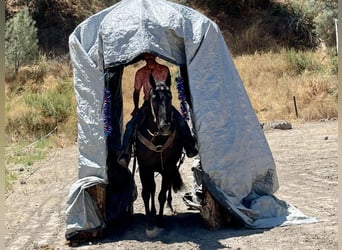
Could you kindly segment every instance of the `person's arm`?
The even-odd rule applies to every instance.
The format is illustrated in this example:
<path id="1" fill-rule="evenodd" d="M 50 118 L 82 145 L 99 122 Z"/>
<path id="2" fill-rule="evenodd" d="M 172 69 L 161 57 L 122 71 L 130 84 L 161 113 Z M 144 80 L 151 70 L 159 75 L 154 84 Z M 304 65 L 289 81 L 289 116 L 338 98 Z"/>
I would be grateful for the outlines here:
<path id="1" fill-rule="evenodd" d="M 131 114 L 133 116 L 138 113 L 139 107 L 139 102 L 140 92 L 142 88 L 142 69 L 141 69 L 137 71 L 135 75 L 134 83 L 133 100 L 134 108 Z"/>

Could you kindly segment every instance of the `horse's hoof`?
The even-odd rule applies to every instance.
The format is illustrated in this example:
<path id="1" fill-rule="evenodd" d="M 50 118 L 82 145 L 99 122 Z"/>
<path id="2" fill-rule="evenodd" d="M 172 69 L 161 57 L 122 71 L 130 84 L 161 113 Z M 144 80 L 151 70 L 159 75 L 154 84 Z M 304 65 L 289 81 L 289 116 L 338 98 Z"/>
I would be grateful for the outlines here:
<path id="1" fill-rule="evenodd" d="M 152 230 L 146 229 L 146 235 L 150 238 L 154 238 L 158 236 L 160 229 L 159 229 L 156 227 L 155 226 Z"/>

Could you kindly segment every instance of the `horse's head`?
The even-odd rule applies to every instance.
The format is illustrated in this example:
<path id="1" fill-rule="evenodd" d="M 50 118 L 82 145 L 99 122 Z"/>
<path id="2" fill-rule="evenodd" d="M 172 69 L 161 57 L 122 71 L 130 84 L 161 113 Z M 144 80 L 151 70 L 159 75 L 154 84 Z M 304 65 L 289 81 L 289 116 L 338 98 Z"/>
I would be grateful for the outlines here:
<path id="1" fill-rule="evenodd" d="M 171 79 L 170 74 L 166 81 L 155 81 L 152 75 L 150 77 L 150 81 L 152 88 L 150 94 L 150 103 L 151 111 L 153 118 L 154 122 L 157 127 L 159 135 L 167 136 L 171 134 L 172 130 L 173 117 L 172 106 L 172 96 L 170 88 L 171 83 Z"/>

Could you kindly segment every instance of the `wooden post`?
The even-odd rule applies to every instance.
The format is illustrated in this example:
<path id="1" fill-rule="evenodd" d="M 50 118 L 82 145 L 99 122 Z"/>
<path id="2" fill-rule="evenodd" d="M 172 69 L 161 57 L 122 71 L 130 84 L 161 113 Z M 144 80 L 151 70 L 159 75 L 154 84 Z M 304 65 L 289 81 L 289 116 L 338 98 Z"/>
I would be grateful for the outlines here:
<path id="1" fill-rule="evenodd" d="M 104 220 L 106 220 L 106 185 L 101 184 L 97 184 L 86 189 L 86 193 L 87 191 L 93 199 L 95 201 Z M 74 237 L 69 241 L 69 245 L 73 247 L 77 247 L 80 243 L 94 240 L 98 240 L 104 237 L 104 229 L 100 229 L 95 231 L 91 231 L 81 232 Z"/>
<path id="2" fill-rule="evenodd" d="M 102 184 L 99 184 L 95 185 L 86 189 L 95 201 L 104 220 L 106 221 L 106 185 Z"/>
<path id="3" fill-rule="evenodd" d="M 226 212 L 210 193 L 204 183 L 202 183 L 203 200 L 202 207 L 200 211 L 200 214 L 203 219 L 207 225 L 209 229 L 215 230 L 229 226 L 233 224 L 232 216 Z"/>
<path id="4" fill-rule="evenodd" d="M 298 113 L 296 101 L 296 97 L 294 96 L 293 95 L 293 99 L 295 111 L 296 116 L 298 119 Z"/>

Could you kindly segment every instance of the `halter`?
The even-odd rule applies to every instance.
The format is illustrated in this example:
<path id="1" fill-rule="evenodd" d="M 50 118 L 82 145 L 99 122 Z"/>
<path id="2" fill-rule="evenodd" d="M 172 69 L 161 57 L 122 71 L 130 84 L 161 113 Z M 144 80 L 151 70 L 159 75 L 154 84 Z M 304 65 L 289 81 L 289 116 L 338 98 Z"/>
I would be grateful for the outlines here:
<path id="1" fill-rule="evenodd" d="M 151 89 L 150 92 L 150 102 L 151 110 L 153 118 L 153 120 L 156 124 L 157 122 L 157 117 L 154 110 L 153 105 L 151 98 L 151 95 L 153 91 L 163 91 L 165 90 L 170 92 L 170 88 L 168 86 L 161 84 L 157 84 L 159 85 L 156 85 L 155 89 Z"/>

